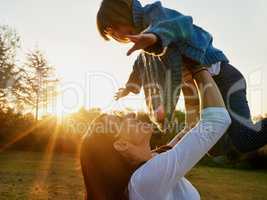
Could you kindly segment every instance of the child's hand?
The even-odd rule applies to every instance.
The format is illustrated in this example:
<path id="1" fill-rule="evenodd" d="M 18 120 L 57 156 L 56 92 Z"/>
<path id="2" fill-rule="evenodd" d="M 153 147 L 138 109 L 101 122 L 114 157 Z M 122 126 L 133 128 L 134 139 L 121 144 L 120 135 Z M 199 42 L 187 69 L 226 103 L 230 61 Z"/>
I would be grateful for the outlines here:
<path id="1" fill-rule="evenodd" d="M 151 46 L 156 43 L 158 39 L 156 35 L 151 33 L 141 33 L 143 34 L 135 35 L 128 35 L 126 36 L 130 41 L 134 43 L 133 47 L 127 52 L 127 56 L 131 55 L 133 52 L 141 49 L 145 49 L 150 46 Z"/>
<path id="2" fill-rule="evenodd" d="M 115 94 L 114 98 L 116 101 L 119 100 L 119 99 L 124 97 L 128 95 L 129 94 L 129 90 L 128 90 L 125 88 L 120 88 L 116 94 Z"/>

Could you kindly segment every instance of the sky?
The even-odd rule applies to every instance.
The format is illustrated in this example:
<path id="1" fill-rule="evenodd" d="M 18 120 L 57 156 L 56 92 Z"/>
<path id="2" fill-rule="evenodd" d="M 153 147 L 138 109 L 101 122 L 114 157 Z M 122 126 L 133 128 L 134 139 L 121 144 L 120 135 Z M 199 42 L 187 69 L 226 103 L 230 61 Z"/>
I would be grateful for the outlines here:
<path id="1" fill-rule="evenodd" d="M 91 107 L 100 107 L 104 110 L 131 108 L 135 110 L 145 109 L 143 94 L 137 95 L 131 95 L 122 101 L 114 102 L 113 97 L 118 88 L 123 87 L 130 73 L 137 53 L 127 58 L 126 53 L 130 45 L 120 45 L 115 42 L 106 42 L 99 35 L 96 28 L 96 14 L 100 4 L 100 0 L 6 0 L 0 0 L 0 24 L 7 24 L 15 28 L 22 38 L 22 54 L 37 47 L 43 51 L 52 65 L 56 68 L 57 75 L 60 80 L 60 86 L 61 94 L 58 98 L 55 109 L 59 109 L 62 114 L 70 112 L 82 106 Z M 177 10 L 193 17 L 194 23 L 209 31 L 213 35 L 215 47 L 223 50 L 233 65 L 243 73 L 247 80 L 249 104 L 251 108 L 252 115 L 267 113 L 267 77 L 267 66 L 266 61 L 267 55 L 267 28 L 266 24 L 267 18 L 267 2 L 263 0 L 226 0 L 222 1 L 206 0 L 162 0 L 163 5 Z M 141 0 L 143 5 L 154 1 Z M 183 109 L 181 101 L 178 108 Z"/>

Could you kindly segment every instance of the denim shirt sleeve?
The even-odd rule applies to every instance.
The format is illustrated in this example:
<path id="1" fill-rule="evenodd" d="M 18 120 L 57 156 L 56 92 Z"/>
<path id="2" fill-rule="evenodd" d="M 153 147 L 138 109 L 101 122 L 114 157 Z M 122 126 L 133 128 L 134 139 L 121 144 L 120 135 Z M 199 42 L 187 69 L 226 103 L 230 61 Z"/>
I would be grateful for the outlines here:
<path id="1" fill-rule="evenodd" d="M 192 17 L 183 15 L 175 10 L 169 9 L 162 7 L 161 2 L 157 2 L 144 8 L 144 15 L 145 21 L 149 26 L 145 31 L 145 33 L 152 33 L 156 35 L 160 40 L 161 47 L 159 52 L 159 46 L 153 48 L 149 48 L 150 53 L 160 54 L 164 53 L 164 49 L 169 46 L 172 42 L 179 41 L 189 41 L 192 36 L 193 30 L 193 21 Z"/>
<path id="2" fill-rule="evenodd" d="M 126 89 L 131 92 L 135 94 L 136 94 L 140 93 L 142 85 L 142 81 L 140 69 L 140 64 L 141 60 L 140 59 L 140 55 L 135 61 L 134 66 L 133 64 L 133 69 L 126 84 Z"/>

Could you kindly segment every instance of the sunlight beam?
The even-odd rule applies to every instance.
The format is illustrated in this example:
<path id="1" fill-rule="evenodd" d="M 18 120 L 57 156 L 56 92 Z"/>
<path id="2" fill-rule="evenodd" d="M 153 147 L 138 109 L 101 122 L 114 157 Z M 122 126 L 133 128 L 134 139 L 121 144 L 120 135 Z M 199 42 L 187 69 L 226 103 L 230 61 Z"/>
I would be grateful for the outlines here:
<path id="1" fill-rule="evenodd" d="M 0 146 L 0 152 L 2 152 L 17 142 L 25 137 L 29 134 L 35 129 L 39 127 L 49 120 L 50 119 L 53 117 L 49 117 L 46 119 L 41 121 L 41 123 L 39 120 L 35 126 L 33 126 L 26 130 L 21 133 L 14 134 L 17 135 L 16 137 L 11 140 L 11 141 L 7 143 L 2 146 Z"/>

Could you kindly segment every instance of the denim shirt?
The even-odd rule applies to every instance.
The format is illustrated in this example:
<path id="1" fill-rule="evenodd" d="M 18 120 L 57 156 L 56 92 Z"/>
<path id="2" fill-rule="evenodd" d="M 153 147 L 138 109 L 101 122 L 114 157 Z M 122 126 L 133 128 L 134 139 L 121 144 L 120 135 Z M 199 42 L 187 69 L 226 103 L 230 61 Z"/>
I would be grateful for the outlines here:
<path id="1" fill-rule="evenodd" d="M 193 24 L 193 20 L 191 16 L 186 16 L 175 10 L 164 8 L 160 2 L 156 2 L 152 4 L 149 4 L 143 7 L 138 0 L 133 0 L 132 10 L 134 23 L 137 30 L 146 32 L 153 33 L 158 36 L 160 40 L 162 45 L 157 52 L 149 52 L 155 54 L 160 55 L 164 54 L 164 50 L 172 45 L 177 50 L 177 54 L 181 54 L 197 62 L 202 65 L 206 65 L 209 66 L 219 61 L 224 62 L 229 62 L 227 58 L 222 51 L 214 47 L 212 43 L 213 39 L 211 35 L 206 31 L 200 27 Z"/>
<path id="2" fill-rule="evenodd" d="M 166 112 L 166 119 L 170 121 L 180 94 L 181 74 L 183 64 L 183 57 L 188 58 L 199 65 L 211 66 L 211 65 L 220 61 L 223 62 L 229 62 L 223 52 L 213 47 L 212 42 L 213 38 L 208 32 L 193 24 L 193 20 L 191 16 L 186 16 L 174 10 L 163 7 L 160 2 L 149 4 L 143 7 L 138 0 L 133 0 L 132 10 L 135 28 L 140 32 L 153 33 L 158 36 L 159 42 L 156 46 L 144 50 L 138 57 L 135 62 L 132 72 L 126 85 L 129 91 L 136 93 L 143 87 L 146 99 L 148 110 L 153 116 L 153 112 L 161 104 L 163 104 Z"/>

